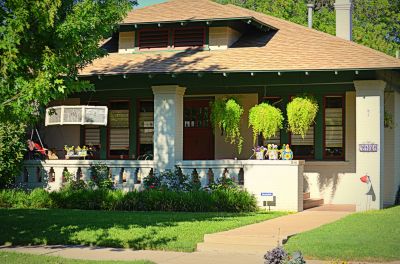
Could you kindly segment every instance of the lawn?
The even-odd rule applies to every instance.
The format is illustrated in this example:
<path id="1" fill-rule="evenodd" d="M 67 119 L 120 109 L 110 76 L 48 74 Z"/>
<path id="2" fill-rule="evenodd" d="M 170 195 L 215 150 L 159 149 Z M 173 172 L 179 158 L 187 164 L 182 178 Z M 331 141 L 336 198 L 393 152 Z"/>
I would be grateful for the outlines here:
<path id="1" fill-rule="evenodd" d="M 25 263 L 34 264 L 156 264 L 153 262 L 141 260 L 133 261 L 101 261 L 79 260 L 67 259 L 65 258 L 50 256 L 28 254 L 0 251 L 0 263 L 15 264 Z"/>
<path id="2" fill-rule="evenodd" d="M 185 251 L 189 252 L 195 250 L 197 243 L 203 241 L 204 234 L 219 232 L 285 215 L 287 213 L 279 212 L 247 213 L 238 214 L 230 213 L 189 213 L 167 212 L 134 212 L 69 210 L 65 209 L 51 210 L 16 209 L 0 209 L 0 244 L 11 245 L 53 245 L 57 244 L 72 245 L 86 245 L 129 248 L 136 249 L 157 249 L 162 250 Z"/>
<path id="3" fill-rule="evenodd" d="M 336 222 L 322 226 L 321 227 L 292 237 L 284 247 L 290 251 L 301 250 L 304 255 L 308 258 L 317 259 L 365 261 L 383 261 L 400 260 L 400 205 L 389 209 L 352 214 Z"/>

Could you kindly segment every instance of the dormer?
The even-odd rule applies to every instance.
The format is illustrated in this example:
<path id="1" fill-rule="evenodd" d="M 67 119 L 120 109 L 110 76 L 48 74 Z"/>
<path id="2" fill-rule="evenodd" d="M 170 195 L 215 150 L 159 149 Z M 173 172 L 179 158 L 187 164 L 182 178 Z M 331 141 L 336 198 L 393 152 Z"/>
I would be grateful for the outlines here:
<path id="1" fill-rule="evenodd" d="M 187 27 L 167 28 L 146 28 L 133 31 L 119 31 L 118 50 L 119 53 L 130 53 L 144 51 L 167 50 L 181 50 L 189 48 L 193 48 L 207 50 L 224 50 L 232 46 L 235 42 L 239 40 L 243 33 L 228 26 L 217 26 L 213 27 L 199 26 L 192 27 L 187 25 Z"/>

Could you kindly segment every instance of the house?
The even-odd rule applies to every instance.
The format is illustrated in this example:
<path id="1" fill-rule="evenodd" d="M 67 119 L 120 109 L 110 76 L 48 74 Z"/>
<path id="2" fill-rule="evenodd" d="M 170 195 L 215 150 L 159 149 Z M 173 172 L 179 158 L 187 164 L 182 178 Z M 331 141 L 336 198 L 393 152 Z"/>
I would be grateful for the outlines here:
<path id="1" fill-rule="evenodd" d="M 359 210 L 376 209 L 393 204 L 400 180 L 400 60 L 360 45 L 351 41 L 351 5 L 349 0 L 336 0 L 337 36 L 333 36 L 280 19 L 231 5 L 222 5 L 206 0 L 173 0 L 131 11 L 121 24 L 117 33 L 102 45 L 111 53 L 82 70 L 81 77 L 95 84 L 96 91 L 77 94 L 62 102 L 53 102 L 53 106 L 61 105 L 108 106 L 108 125 L 75 125 L 47 126 L 41 130 L 42 139 L 49 147 L 62 150 L 65 145 L 93 145 L 97 147 L 96 159 L 107 164 L 119 187 L 128 190 L 140 187 L 140 179 L 149 173 L 171 169 L 177 164 L 187 174 L 198 173 L 204 185 L 224 174 L 230 176 L 256 195 L 261 206 L 269 206 L 273 209 L 303 211 L 303 191 L 313 198 L 323 199 L 325 204 L 351 204 Z M 312 94 L 318 102 L 319 108 L 315 124 L 303 139 L 282 129 L 276 138 L 265 140 L 265 143 L 290 144 L 294 152 L 294 161 L 248 160 L 252 153 L 252 133 L 247 123 L 249 109 L 260 102 L 277 103 L 283 110 L 292 97 L 304 93 Z M 235 96 L 245 108 L 241 126 L 244 142 L 242 154 L 237 153 L 235 146 L 228 144 L 219 130 L 213 130 L 209 118 L 211 100 Z M 45 176 L 49 187 L 56 188 L 60 185 L 62 171 L 67 170 L 88 179 L 90 164 L 98 161 L 77 159 L 39 161 L 27 161 L 20 181 L 31 186 L 42 186 Z M 385 118 L 393 120 L 393 126 L 385 127 Z"/>

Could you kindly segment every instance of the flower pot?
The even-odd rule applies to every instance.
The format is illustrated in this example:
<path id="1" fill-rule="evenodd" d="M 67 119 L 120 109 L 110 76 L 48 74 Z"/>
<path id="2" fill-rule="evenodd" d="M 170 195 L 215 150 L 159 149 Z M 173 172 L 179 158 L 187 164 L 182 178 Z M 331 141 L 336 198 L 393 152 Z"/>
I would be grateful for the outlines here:
<path id="1" fill-rule="evenodd" d="M 279 156 L 278 155 L 278 151 L 276 150 L 269 150 L 268 152 L 268 156 L 269 160 L 278 160 Z"/>
<path id="2" fill-rule="evenodd" d="M 255 156 L 257 160 L 263 160 L 264 158 L 264 152 L 255 152 Z"/>

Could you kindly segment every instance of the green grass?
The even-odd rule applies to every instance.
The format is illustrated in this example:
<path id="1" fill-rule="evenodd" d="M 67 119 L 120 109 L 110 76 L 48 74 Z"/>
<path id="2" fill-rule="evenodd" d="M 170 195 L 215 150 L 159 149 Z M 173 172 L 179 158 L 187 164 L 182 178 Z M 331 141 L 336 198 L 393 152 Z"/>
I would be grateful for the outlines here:
<path id="1" fill-rule="evenodd" d="M 11 245 L 53 245 L 57 244 L 72 245 L 86 245 L 129 248 L 136 249 L 153 249 L 183 251 L 189 252 L 194 250 L 197 243 L 203 241 L 204 234 L 219 232 L 281 216 L 287 214 L 282 212 L 246 213 L 239 214 L 229 213 L 189 213 L 167 212 L 133 212 L 69 210 L 65 209 L 53 210 L 11 209 L 0 209 L 0 244 Z"/>
<path id="2" fill-rule="evenodd" d="M 389 209 L 352 214 L 336 222 L 322 226 L 321 227 L 292 237 L 285 246 L 286 250 L 293 251 L 300 250 L 308 258 L 317 259 L 367 261 L 383 261 L 400 260 L 400 205 Z"/>
<path id="3" fill-rule="evenodd" d="M 154 262 L 141 260 L 131 261 L 102 261 L 80 260 L 68 259 L 59 257 L 38 255 L 20 253 L 1 251 L 0 254 L 0 263 L 15 264 L 27 263 L 32 264 L 155 264 Z"/>

